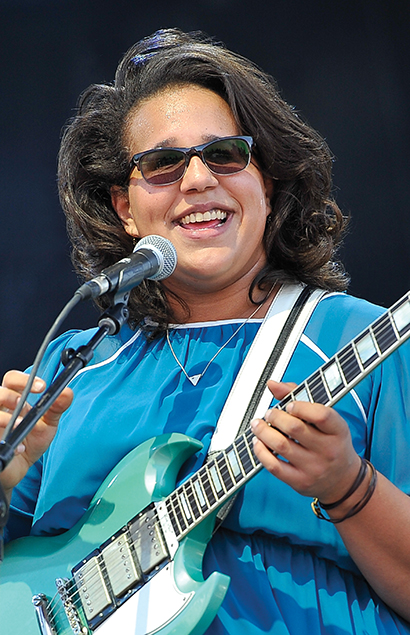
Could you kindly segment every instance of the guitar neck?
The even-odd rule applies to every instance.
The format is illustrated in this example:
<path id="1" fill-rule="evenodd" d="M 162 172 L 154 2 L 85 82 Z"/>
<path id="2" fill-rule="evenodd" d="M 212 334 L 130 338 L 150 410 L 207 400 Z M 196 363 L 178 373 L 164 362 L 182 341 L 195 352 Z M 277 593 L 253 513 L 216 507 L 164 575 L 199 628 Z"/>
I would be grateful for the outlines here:
<path id="1" fill-rule="evenodd" d="M 274 407 L 283 410 L 290 401 L 298 400 L 319 403 L 328 406 L 332 406 L 345 395 L 410 336 L 410 291 L 399 300 L 388 310 L 283 399 Z M 253 451 L 252 433 L 250 427 L 226 449 L 215 456 L 190 478 L 175 490 L 165 501 L 168 514 L 176 536 L 179 541 L 206 516 L 218 508 L 260 470 L 262 466 Z"/>

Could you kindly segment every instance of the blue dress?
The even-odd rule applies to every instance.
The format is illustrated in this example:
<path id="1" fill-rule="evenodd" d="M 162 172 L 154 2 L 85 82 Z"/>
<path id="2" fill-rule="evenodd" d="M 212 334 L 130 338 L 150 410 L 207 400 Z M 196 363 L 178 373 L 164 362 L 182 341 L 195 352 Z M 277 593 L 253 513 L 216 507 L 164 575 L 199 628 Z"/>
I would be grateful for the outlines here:
<path id="1" fill-rule="evenodd" d="M 129 451 L 147 439 L 168 432 L 181 432 L 201 440 L 205 447 L 184 465 L 182 479 L 201 467 L 222 407 L 261 322 L 254 319 L 249 321 L 219 354 L 195 387 L 184 376 L 171 353 L 165 337 L 148 344 L 141 332 L 124 327 L 117 336 L 106 338 L 87 367 L 82 370 L 71 383 L 75 397 L 72 407 L 62 417 L 55 440 L 47 452 L 14 491 L 8 532 L 10 538 L 28 534 L 47 535 L 59 533 L 73 526 L 83 515 L 92 497 L 106 476 Z M 310 501 L 262 470 L 240 492 L 230 513 L 207 547 L 204 560 L 204 576 L 217 569 L 231 576 L 231 583 L 223 604 L 207 633 L 214 635 L 310 634 L 346 635 L 354 633 L 383 634 L 410 633 L 410 626 L 383 603 L 368 585 L 349 556 L 334 526 L 318 519 L 311 511 Z M 356 451 L 371 460 L 375 467 L 404 492 L 410 494 L 410 470 L 407 465 L 410 442 L 410 344 L 406 343 L 337 404 L 336 408 L 348 423 Z M 322 300 L 314 312 L 287 368 L 284 380 L 300 383 L 383 312 L 380 308 L 344 294 L 333 294 Z M 241 319 L 177 326 L 170 335 L 175 353 L 190 375 L 202 372 L 208 362 L 239 326 Z M 90 333 L 71 331 L 58 338 L 49 348 L 41 375 L 49 382 L 55 374 L 63 347 L 76 347 L 90 339 Z"/>

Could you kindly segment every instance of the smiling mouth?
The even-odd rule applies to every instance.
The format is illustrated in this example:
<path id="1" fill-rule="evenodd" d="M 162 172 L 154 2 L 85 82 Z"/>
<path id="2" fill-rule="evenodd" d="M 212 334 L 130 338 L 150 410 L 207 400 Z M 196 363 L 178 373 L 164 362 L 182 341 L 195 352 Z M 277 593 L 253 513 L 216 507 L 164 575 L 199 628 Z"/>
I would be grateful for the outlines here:
<path id="1" fill-rule="evenodd" d="M 224 223 L 228 216 L 227 212 L 222 210 L 217 209 L 204 212 L 205 213 L 199 212 L 192 213 L 183 217 L 179 220 L 180 225 L 184 226 L 196 223 L 208 223 L 213 221 L 217 221 L 213 226 L 217 226 Z"/>

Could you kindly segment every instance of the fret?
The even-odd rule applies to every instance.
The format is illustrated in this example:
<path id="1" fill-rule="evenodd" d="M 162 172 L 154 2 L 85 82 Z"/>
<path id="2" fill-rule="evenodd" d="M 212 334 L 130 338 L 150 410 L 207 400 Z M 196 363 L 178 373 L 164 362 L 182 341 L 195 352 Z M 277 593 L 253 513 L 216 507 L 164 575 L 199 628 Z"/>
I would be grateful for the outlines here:
<path id="1" fill-rule="evenodd" d="M 186 484 L 186 490 L 189 503 L 191 509 L 193 514 L 194 518 L 197 519 L 201 517 L 201 513 L 196 499 L 192 484 L 189 480 Z"/>
<path id="2" fill-rule="evenodd" d="M 180 533 L 180 531 L 173 507 L 171 503 L 170 498 L 169 497 L 166 501 L 166 507 L 168 515 L 169 518 L 174 532 L 177 537 Z"/>
<path id="3" fill-rule="evenodd" d="M 372 328 L 373 330 L 373 334 L 380 352 L 383 353 L 386 351 L 397 341 L 398 337 L 392 323 L 391 319 L 389 315 L 384 315 L 377 321 L 376 321 Z"/>
<path id="4" fill-rule="evenodd" d="M 285 410 L 287 404 L 294 400 L 294 396 L 293 393 L 291 393 L 288 395 L 277 404 L 276 405 L 275 407 L 281 410 Z"/>
<path id="5" fill-rule="evenodd" d="M 200 477 L 204 492 L 206 498 L 208 502 L 208 507 L 212 506 L 216 501 L 215 495 L 213 491 L 211 483 L 209 478 L 209 474 L 207 473 L 206 467 L 200 471 Z"/>
<path id="6" fill-rule="evenodd" d="M 253 465 L 253 467 L 255 467 L 259 464 L 260 464 L 254 452 L 254 448 L 252 440 L 254 435 L 253 434 L 250 428 L 244 433 L 244 439 L 248 449 Z"/>
<path id="7" fill-rule="evenodd" d="M 180 505 L 179 504 L 177 499 L 176 492 L 174 492 L 169 498 L 173 507 L 175 514 L 175 516 L 181 531 L 182 533 L 186 528 L 187 526 L 183 517 Z"/>
<path id="8" fill-rule="evenodd" d="M 215 458 L 218 468 L 220 474 L 222 479 L 224 488 L 226 492 L 230 491 L 234 485 L 234 483 L 229 467 L 228 461 L 226 455 L 221 453 L 222 454 Z"/>
<path id="9" fill-rule="evenodd" d="M 304 383 L 306 383 L 312 396 L 314 402 L 317 403 L 326 404 L 329 400 L 324 383 L 321 376 L 319 371 L 317 371 Z"/>
<path id="10" fill-rule="evenodd" d="M 371 337 L 371 339 L 375 348 L 376 354 L 377 352 L 377 357 L 380 357 L 381 355 L 382 354 L 377 342 L 372 326 L 370 326 L 368 330 Z"/>
<path id="11" fill-rule="evenodd" d="M 322 402 L 323 404 L 328 403 L 331 399 L 332 395 L 331 394 L 328 386 L 324 377 L 322 368 L 320 368 L 319 371 L 320 376 L 322 383 L 323 389 L 325 390 L 326 396 L 326 400 Z"/>
<path id="12" fill-rule="evenodd" d="M 368 331 L 364 335 L 360 336 L 354 340 L 353 344 L 358 355 L 360 361 L 364 369 L 374 362 L 379 356 L 376 346 L 371 334 L 371 332 L 368 328 Z"/>
<path id="13" fill-rule="evenodd" d="M 337 356 L 339 361 L 339 363 L 347 383 L 349 384 L 361 373 L 361 369 L 358 362 L 355 351 L 354 350 L 352 344 L 350 344 L 339 352 Z"/>
<path id="14" fill-rule="evenodd" d="M 242 468 L 241 464 L 238 460 L 238 456 L 237 455 L 235 445 L 230 445 L 226 452 L 226 457 L 228 462 L 231 469 L 232 474 L 235 481 L 237 483 L 242 479 L 245 473 L 240 469 Z"/>
<path id="15" fill-rule="evenodd" d="M 238 438 L 235 442 L 235 446 L 237 449 L 238 455 L 243 469 L 246 476 L 254 467 L 249 450 L 248 445 L 245 440 L 244 436 Z"/>

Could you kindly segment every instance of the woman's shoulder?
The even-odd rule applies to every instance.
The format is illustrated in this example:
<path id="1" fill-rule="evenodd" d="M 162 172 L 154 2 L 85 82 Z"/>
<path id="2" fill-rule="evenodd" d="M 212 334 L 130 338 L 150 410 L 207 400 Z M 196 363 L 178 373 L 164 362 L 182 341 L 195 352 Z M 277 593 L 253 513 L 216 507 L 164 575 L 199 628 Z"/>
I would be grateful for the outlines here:
<path id="1" fill-rule="evenodd" d="M 330 293 L 324 296 L 318 306 L 318 313 L 323 313 L 323 315 L 334 316 L 338 316 L 342 319 L 349 318 L 354 318 L 359 322 L 363 321 L 364 323 L 368 320 L 375 319 L 388 309 L 361 298 L 342 292 L 336 292 Z"/>
<path id="2" fill-rule="evenodd" d="M 81 347 L 87 345 L 98 330 L 96 327 L 84 330 L 75 329 L 64 332 L 49 344 L 40 367 L 40 374 L 46 381 L 54 375 L 61 362 L 63 351 L 70 349 L 76 351 Z M 141 329 L 134 331 L 128 325 L 124 325 L 119 333 L 112 336 L 108 336 L 100 342 L 93 354 L 92 363 L 95 364 L 107 359 L 119 352 L 123 347 L 135 342 L 140 338 L 145 341 L 145 337 L 141 337 Z"/>
<path id="3" fill-rule="evenodd" d="M 339 347 L 347 343 L 368 327 L 373 322 L 384 313 L 387 309 L 360 298 L 355 297 L 345 293 L 328 293 L 318 304 L 308 324 L 305 332 L 307 336 L 317 343 L 325 340 L 330 348 Z"/>

